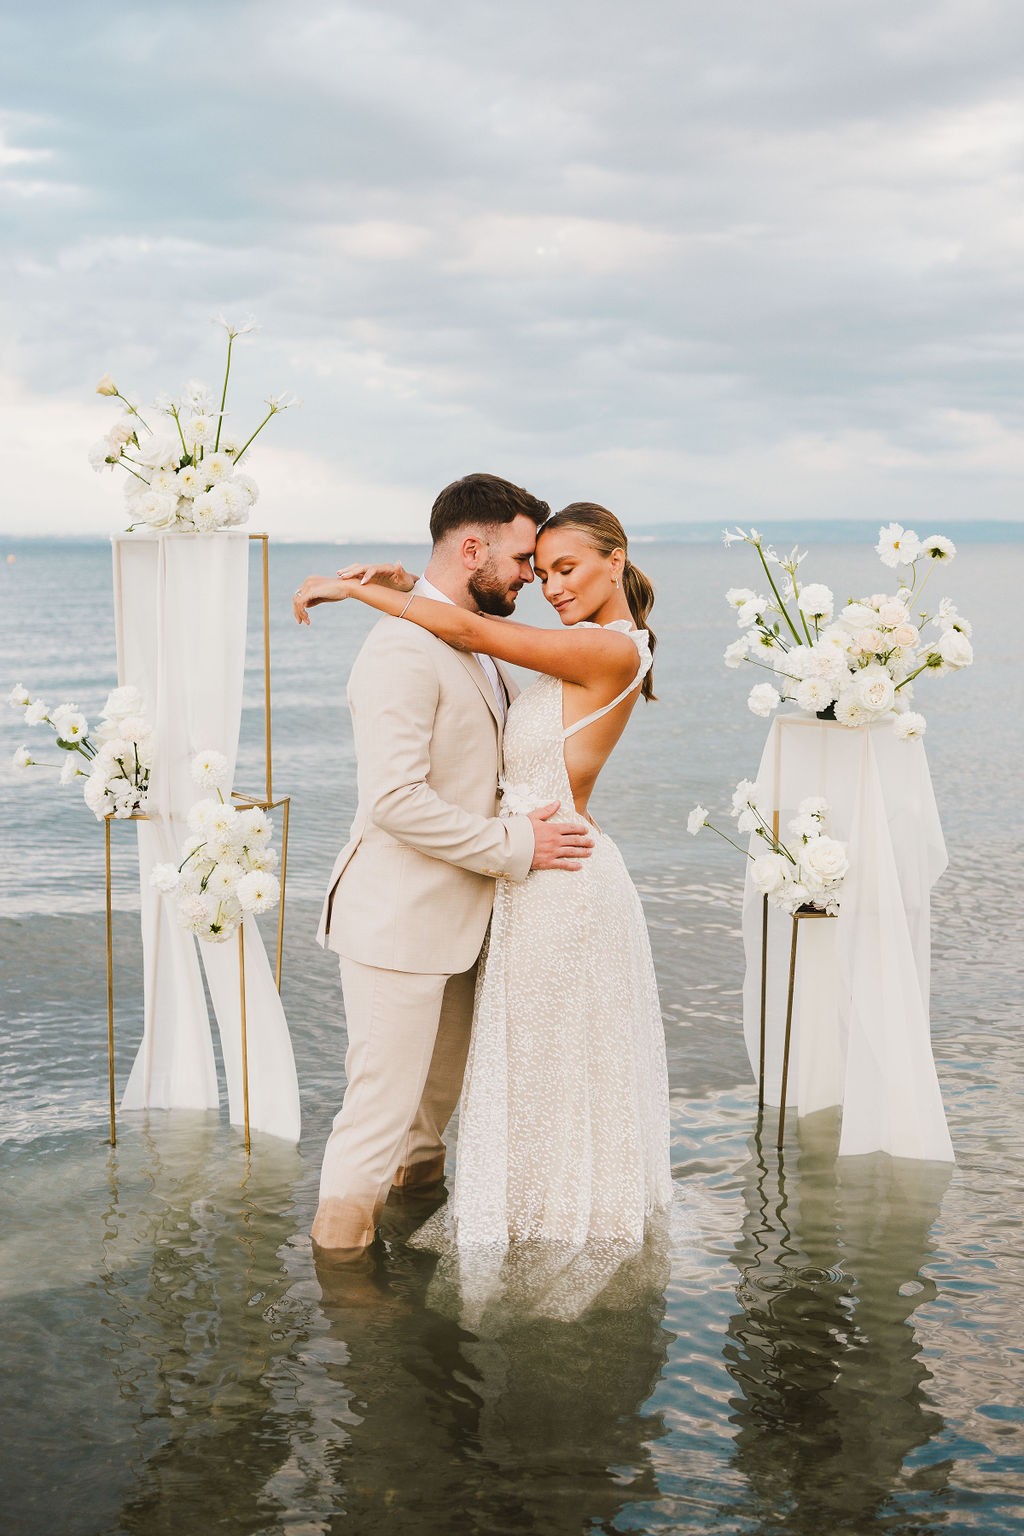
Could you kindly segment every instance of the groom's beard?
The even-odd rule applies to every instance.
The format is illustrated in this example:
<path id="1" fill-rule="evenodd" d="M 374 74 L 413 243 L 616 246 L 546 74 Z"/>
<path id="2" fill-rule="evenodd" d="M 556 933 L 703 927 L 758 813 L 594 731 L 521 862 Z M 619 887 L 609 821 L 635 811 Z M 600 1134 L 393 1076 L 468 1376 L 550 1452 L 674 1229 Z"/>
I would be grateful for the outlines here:
<path id="1" fill-rule="evenodd" d="M 510 616 L 514 611 L 515 605 L 522 583 L 516 583 L 510 586 L 497 580 L 489 564 L 483 564 L 468 580 L 468 592 L 475 602 L 480 612 L 494 616 Z"/>

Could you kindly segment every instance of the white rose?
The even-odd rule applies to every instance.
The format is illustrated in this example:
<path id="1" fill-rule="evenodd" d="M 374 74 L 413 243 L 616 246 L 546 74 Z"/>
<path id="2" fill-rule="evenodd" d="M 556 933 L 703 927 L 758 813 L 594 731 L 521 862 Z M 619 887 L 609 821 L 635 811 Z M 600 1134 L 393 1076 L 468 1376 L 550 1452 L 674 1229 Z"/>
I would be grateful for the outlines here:
<path id="1" fill-rule="evenodd" d="M 880 632 L 874 628 L 867 628 L 858 632 L 854 639 L 854 648 L 857 652 L 868 655 L 881 653 L 887 648 L 887 644 Z"/>
<path id="2" fill-rule="evenodd" d="M 133 516 L 138 520 L 157 530 L 169 528 L 176 522 L 178 499 L 177 494 L 149 490 L 139 497 L 133 508 Z"/>
<path id="3" fill-rule="evenodd" d="M 763 683 L 754 686 L 748 697 L 748 706 L 752 712 L 761 717 L 766 718 L 781 703 L 781 695 L 771 684 Z"/>
<path id="4" fill-rule="evenodd" d="M 973 649 L 966 635 L 957 629 L 950 628 L 941 635 L 936 648 L 944 663 L 948 668 L 956 670 L 971 665 L 973 661 Z"/>
<path id="5" fill-rule="evenodd" d="M 878 618 L 881 624 L 890 628 L 905 622 L 908 617 L 908 611 L 905 604 L 891 598 L 887 598 L 878 605 Z"/>
<path id="6" fill-rule="evenodd" d="M 891 709 L 895 695 L 895 685 L 888 671 L 880 665 L 870 665 L 853 675 L 853 686 L 855 697 L 862 707 L 874 714 L 882 714 Z"/>
<path id="7" fill-rule="evenodd" d="M 820 836 L 807 843 L 801 855 L 801 865 L 816 880 L 826 884 L 834 884 L 843 879 L 848 872 L 849 866 L 845 844 L 828 836 Z"/>
<path id="8" fill-rule="evenodd" d="M 910 622 L 904 622 L 897 625 L 893 630 L 892 639 L 897 646 L 904 649 L 911 649 L 917 645 L 920 639 L 920 634 L 918 628 Z"/>
<path id="9" fill-rule="evenodd" d="M 877 618 L 875 610 L 866 604 L 859 602 L 851 602 L 838 614 L 838 623 L 851 632 L 855 632 L 868 626 L 873 625 Z"/>
<path id="10" fill-rule="evenodd" d="M 757 857 L 750 863 L 750 872 L 752 883 L 763 894 L 771 895 L 781 889 L 788 879 L 792 866 L 785 856 L 770 851 Z"/>
<path id="11" fill-rule="evenodd" d="M 144 466 L 153 469 L 176 468 L 182 455 L 181 440 L 161 433 L 143 436 L 137 454 L 138 458 Z"/>

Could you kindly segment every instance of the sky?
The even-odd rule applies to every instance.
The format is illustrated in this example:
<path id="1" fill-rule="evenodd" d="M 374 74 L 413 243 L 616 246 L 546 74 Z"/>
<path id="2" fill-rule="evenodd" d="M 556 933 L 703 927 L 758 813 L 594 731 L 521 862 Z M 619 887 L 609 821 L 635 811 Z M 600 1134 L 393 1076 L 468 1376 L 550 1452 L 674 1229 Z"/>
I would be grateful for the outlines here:
<path id="1" fill-rule="evenodd" d="M 229 407 L 233 430 L 251 431 L 265 396 L 289 390 L 304 403 L 271 421 L 249 466 L 262 491 L 253 523 L 277 536 L 373 540 L 422 536 L 436 490 L 473 469 L 505 475 L 552 504 L 591 498 L 614 508 L 628 528 L 691 521 L 770 525 L 771 518 L 898 520 L 928 533 L 948 521 L 1021 518 L 1024 330 L 1024 9 L 1014 0 L 767 0 L 378 0 L 375 4 L 168 0 L 157 6 L 0 0 L 0 443 L 0 530 L 9 533 L 108 533 L 124 526 L 119 473 L 94 474 L 86 454 L 116 415 L 94 386 L 106 371 L 140 404 L 197 380 L 219 383 L 224 338 L 210 317 L 256 318 L 260 330 L 239 343 Z"/>

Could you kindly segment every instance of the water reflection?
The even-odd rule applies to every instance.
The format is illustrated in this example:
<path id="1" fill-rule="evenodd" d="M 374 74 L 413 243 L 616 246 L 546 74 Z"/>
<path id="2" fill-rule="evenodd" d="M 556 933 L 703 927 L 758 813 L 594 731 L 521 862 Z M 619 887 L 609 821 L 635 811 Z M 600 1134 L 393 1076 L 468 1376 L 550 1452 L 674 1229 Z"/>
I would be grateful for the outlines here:
<path id="1" fill-rule="evenodd" d="M 938 1434 L 944 1424 L 923 1388 L 929 1376 L 914 1331 L 913 1312 L 936 1295 L 934 1283 L 921 1274 L 933 1254 L 930 1234 L 953 1170 L 947 1165 L 893 1160 L 883 1155 L 836 1160 L 838 1118 L 827 1112 L 800 1121 L 800 1151 L 791 1167 L 754 1136 L 745 1181 L 747 1214 L 733 1259 L 742 1276 L 736 1292 L 742 1308 L 730 1321 L 725 1363 L 740 1392 L 729 1402 L 736 1431 L 735 1461 L 762 1516 L 776 1529 L 817 1536 L 824 1530 L 874 1528 L 890 1495 L 913 1485 L 903 1468 L 908 1458 Z M 932 1494 L 945 1486 L 949 1467 L 936 1462 L 923 1475 Z M 903 1528 L 913 1528 L 915 1521 L 904 1515 Z"/>
<path id="2" fill-rule="evenodd" d="M 317 1268 L 328 1332 L 318 1344 L 339 1413 L 333 1432 L 322 1445 L 320 1475 L 331 1485 L 334 1508 L 345 1510 L 352 1530 L 422 1532 L 544 1531 L 547 1536 L 570 1536 L 592 1525 L 604 1529 L 626 1503 L 658 1497 L 650 1447 L 666 1432 L 660 1414 L 643 1412 L 665 1364 L 671 1334 L 664 1329 L 665 1290 L 650 1286 L 624 1310 L 595 1310 L 576 1322 L 510 1320 L 501 1333 L 482 1339 L 425 1305 L 436 1259 L 400 1241 L 423 1217 L 424 1211 L 406 1208 L 390 1214 L 388 1241 L 359 1268 Z M 323 1402 L 324 1390 L 310 1383 L 311 1396 Z"/>

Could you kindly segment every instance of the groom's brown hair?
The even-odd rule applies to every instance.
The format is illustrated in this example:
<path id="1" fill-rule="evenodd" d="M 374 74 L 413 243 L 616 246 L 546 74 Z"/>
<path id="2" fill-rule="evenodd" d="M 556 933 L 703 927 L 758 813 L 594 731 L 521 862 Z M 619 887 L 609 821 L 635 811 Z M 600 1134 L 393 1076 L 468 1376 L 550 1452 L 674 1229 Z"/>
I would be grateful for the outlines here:
<path id="1" fill-rule="evenodd" d="M 511 523 L 517 516 L 526 515 L 539 527 L 550 515 L 550 506 L 509 481 L 487 473 L 472 473 L 445 487 L 436 498 L 431 511 L 430 532 L 435 545 L 455 530 L 473 524 L 493 525 Z"/>

